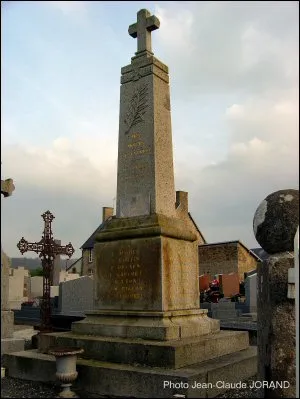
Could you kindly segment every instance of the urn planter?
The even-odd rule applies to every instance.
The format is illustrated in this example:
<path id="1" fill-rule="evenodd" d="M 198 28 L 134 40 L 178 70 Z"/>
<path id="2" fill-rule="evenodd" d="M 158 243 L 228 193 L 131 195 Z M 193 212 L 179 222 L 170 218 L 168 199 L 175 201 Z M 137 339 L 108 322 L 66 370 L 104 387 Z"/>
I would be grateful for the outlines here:
<path id="1" fill-rule="evenodd" d="M 56 375 L 57 379 L 61 382 L 61 386 L 63 390 L 57 395 L 62 398 L 74 398 L 78 396 L 71 389 L 72 383 L 77 379 L 78 373 L 76 369 L 77 355 L 82 353 L 85 351 L 81 348 L 69 347 L 57 347 L 49 349 L 49 354 L 54 355 L 56 359 Z"/>

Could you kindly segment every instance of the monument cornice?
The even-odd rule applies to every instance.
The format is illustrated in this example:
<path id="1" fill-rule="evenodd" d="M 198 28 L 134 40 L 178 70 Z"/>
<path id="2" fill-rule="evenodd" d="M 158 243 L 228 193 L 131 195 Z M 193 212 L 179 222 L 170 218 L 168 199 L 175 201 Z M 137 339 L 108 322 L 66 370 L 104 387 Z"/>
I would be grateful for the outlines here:
<path id="1" fill-rule="evenodd" d="M 96 239 L 95 237 L 96 242 L 111 241 L 124 239 L 128 239 L 150 237 L 163 237 L 174 238 L 178 240 L 183 240 L 193 242 L 197 240 L 197 235 L 188 228 L 183 220 L 158 214 L 152 214 L 152 215 L 132 217 L 128 218 L 114 218 L 110 221 L 107 224 L 103 230 L 97 234 Z"/>
<path id="2" fill-rule="evenodd" d="M 121 68 L 121 85 L 132 81 L 136 81 L 143 77 L 153 74 L 163 80 L 164 82 L 169 83 L 168 67 L 156 58 L 153 56 L 148 57 L 146 56 L 141 57 L 132 57 L 132 63 L 128 65 Z"/>

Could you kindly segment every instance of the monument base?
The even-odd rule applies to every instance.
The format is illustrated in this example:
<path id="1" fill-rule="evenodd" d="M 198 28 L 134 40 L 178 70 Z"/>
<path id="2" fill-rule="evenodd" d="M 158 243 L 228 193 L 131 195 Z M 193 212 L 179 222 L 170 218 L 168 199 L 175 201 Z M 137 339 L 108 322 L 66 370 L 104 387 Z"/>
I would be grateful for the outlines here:
<path id="1" fill-rule="evenodd" d="M 222 356 L 196 364 L 178 369 L 159 367 L 149 367 L 137 365 L 119 364 L 108 362 L 78 358 L 77 363 L 78 377 L 71 389 L 81 397 L 97 398 L 101 397 L 140 398 L 171 398 L 177 394 L 187 398 L 212 398 L 230 389 L 230 385 L 246 380 L 255 375 L 257 371 L 257 364 L 256 347 L 249 348 Z M 8 375 L 13 378 L 45 382 L 55 382 L 56 365 L 54 356 L 39 353 L 35 350 L 31 350 L 5 355 L 5 366 L 8 370 Z M 81 341 L 77 341 L 78 345 L 81 346 Z"/>
<path id="2" fill-rule="evenodd" d="M 220 322 L 207 317 L 207 310 L 199 309 L 159 312 L 127 311 L 92 311 L 86 312 L 87 318 L 78 322 L 72 323 L 72 331 L 76 334 L 87 334 L 91 335 L 126 338 L 137 338 L 153 340 L 173 340 L 196 337 L 216 332 L 220 330 Z"/>
<path id="3" fill-rule="evenodd" d="M 154 367 L 166 367 L 175 369 L 194 364 L 231 353 L 244 350 L 249 347 L 249 337 L 248 332 L 242 331 L 218 331 L 218 332 L 197 337 L 191 338 L 185 338 L 178 340 L 160 341 L 98 336 L 84 335 L 75 334 L 71 332 L 42 334 L 39 338 L 39 352 L 48 353 L 50 347 L 82 347 L 84 350 L 82 357 L 90 359 L 119 364 L 126 364 L 147 366 Z"/>

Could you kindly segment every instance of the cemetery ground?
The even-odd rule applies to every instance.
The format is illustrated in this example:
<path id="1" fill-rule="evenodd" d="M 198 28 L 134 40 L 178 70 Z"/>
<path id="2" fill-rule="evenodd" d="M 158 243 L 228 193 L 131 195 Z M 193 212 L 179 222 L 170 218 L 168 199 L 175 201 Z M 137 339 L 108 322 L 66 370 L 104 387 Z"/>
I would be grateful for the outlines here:
<path id="1" fill-rule="evenodd" d="M 26 381 L 5 376 L 7 377 L 1 378 L 1 398 L 55 398 L 61 390 L 60 385 L 53 383 L 42 383 L 34 381 Z M 216 397 L 218 398 L 258 398 L 256 389 L 246 388 L 248 389 L 233 389 Z M 14 325 L 14 336 L 16 337 L 25 339 L 25 349 L 30 349 L 31 345 L 31 338 L 35 331 L 32 326 L 20 325 Z M 77 392 L 80 398 L 89 398 L 93 396 L 89 394 L 88 395 L 83 392 Z M 245 383 L 250 386 L 252 381 L 256 381 L 256 375 Z M 98 395 L 93 397 L 101 398 L 116 398 L 113 396 L 102 396 Z"/>

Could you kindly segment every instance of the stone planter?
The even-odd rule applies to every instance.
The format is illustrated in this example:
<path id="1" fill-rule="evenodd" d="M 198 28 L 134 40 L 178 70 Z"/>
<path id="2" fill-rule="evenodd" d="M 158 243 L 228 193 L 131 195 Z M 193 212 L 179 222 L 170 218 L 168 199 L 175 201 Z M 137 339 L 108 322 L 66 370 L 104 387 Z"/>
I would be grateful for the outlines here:
<path id="1" fill-rule="evenodd" d="M 56 359 L 56 376 L 58 380 L 62 383 L 61 386 L 63 389 L 58 396 L 64 398 L 73 398 L 77 397 L 75 393 L 71 390 L 72 383 L 76 380 L 78 374 L 76 367 L 77 355 L 83 353 L 84 350 L 79 348 L 65 347 L 57 347 L 49 349 L 49 354 L 54 355 Z"/>

